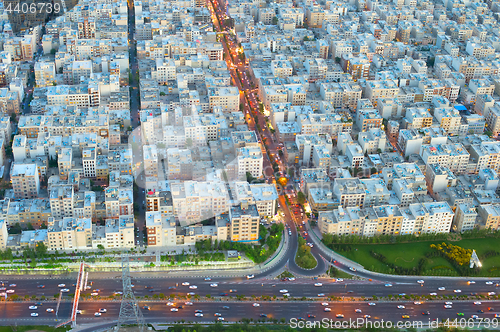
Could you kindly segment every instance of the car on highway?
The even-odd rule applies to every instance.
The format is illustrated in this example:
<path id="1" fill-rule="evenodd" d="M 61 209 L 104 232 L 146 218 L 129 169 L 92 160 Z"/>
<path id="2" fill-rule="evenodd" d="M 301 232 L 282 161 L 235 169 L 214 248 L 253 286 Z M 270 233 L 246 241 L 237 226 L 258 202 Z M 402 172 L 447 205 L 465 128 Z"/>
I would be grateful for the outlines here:
<path id="1" fill-rule="evenodd" d="M 310 314 L 308 314 L 308 318 L 316 318 L 316 315 Z"/>
<path id="2" fill-rule="evenodd" d="M 30 308 L 28 309 L 32 310 L 36 310 L 38 307 L 33 305 L 28 307 Z"/>
<path id="3" fill-rule="evenodd" d="M 47 308 L 46 311 L 46 312 L 51 313 L 55 312 L 53 311 L 55 310 L 51 308 Z"/>
<path id="4" fill-rule="evenodd" d="M 290 293 L 285 293 L 284 292 L 283 297 L 289 297 L 290 295 Z"/>
<path id="5" fill-rule="evenodd" d="M 197 286 L 196 285 L 193 285 L 189 286 L 189 289 L 197 289 Z"/>
<path id="6" fill-rule="evenodd" d="M 169 286 L 168 289 L 171 290 L 176 290 L 176 287 L 174 286 Z"/>
<path id="7" fill-rule="evenodd" d="M 471 315 L 471 318 L 474 319 L 479 319 L 479 316 L 477 315 Z"/>
<path id="8" fill-rule="evenodd" d="M 204 278 L 205 281 L 209 281 L 213 280 L 209 277 Z"/>
<path id="9" fill-rule="evenodd" d="M 375 303 L 371 302 L 367 304 L 370 306 L 374 306 L 377 304 Z"/>
<path id="10" fill-rule="evenodd" d="M 199 309 L 198 309 L 193 312 L 197 313 L 202 313 L 203 311 Z"/>
<path id="11" fill-rule="evenodd" d="M 10 284 L 9 287 L 15 287 L 18 285 L 14 284 Z"/>
<path id="12" fill-rule="evenodd" d="M 188 286 L 191 284 L 188 282 L 184 282 L 180 285 L 184 286 Z"/>
<path id="13" fill-rule="evenodd" d="M 394 285 L 390 284 L 385 284 L 385 287 L 391 287 Z"/>
<path id="14" fill-rule="evenodd" d="M 372 317 L 369 315 L 365 314 L 363 317 L 366 319 L 370 319 Z"/>
<path id="15" fill-rule="evenodd" d="M 63 284 L 58 284 L 59 289 L 60 288 L 63 288 L 67 285 Z"/>
<path id="16" fill-rule="evenodd" d="M 196 295 L 195 294 L 194 292 L 188 292 L 187 295 L 192 296 Z"/>
<path id="17" fill-rule="evenodd" d="M 355 313 L 362 313 L 362 310 L 360 309 L 355 309 Z"/>
<path id="18" fill-rule="evenodd" d="M 487 310 L 490 311 L 494 311 L 494 308 L 490 307 L 488 307 Z"/>
<path id="19" fill-rule="evenodd" d="M 231 293 L 235 293 L 238 291 L 235 289 L 230 289 L 229 292 Z M 275 286 L 274 284 L 273 286 Z"/>
<path id="20" fill-rule="evenodd" d="M 195 315 L 194 313 L 195 317 L 203 317 L 203 314 L 201 313 L 195 313 Z"/>
<path id="21" fill-rule="evenodd" d="M 287 279 L 290 281 L 295 281 L 296 280 L 295 277 L 291 277 Z"/>
<path id="22" fill-rule="evenodd" d="M 424 283 L 424 280 L 417 280 L 417 283 L 422 284 Z"/>
<path id="23" fill-rule="evenodd" d="M 428 311 L 424 311 L 420 314 L 425 315 L 430 315 L 430 312 Z"/>
<path id="24" fill-rule="evenodd" d="M 461 293 L 461 290 L 460 289 L 456 289 L 452 292 L 457 293 Z"/>
<path id="25" fill-rule="evenodd" d="M 210 284 L 210 287 L 218 287 L 218 284 L 217 283 L 214 283 Z"/>
<path id="26" fill-rule="evenodd" d="M 444 308 L 447 309 L 452 309 L 452 305 L 444 305 Z"/>
<path id="27" fill-rule="evenodd" d="M 416 301 L 415 300 L 414 305 L 421 305 L 422 303 L 423 302 Z"/>
<path id="28" fill-rule="evenodd" d="M 452 305 L 453 303 L 449 301 L 447 301 L 443 304 L 448 305 Z"/>
<path id="29" fill-rule="evenodd" d="M 397 308 L 400 309 L 405 309 L 405 306 L 403 305 L 398 305 Z"/>
<path id="30" fill-rule="evenodd" d="M 490 296 L 496 295 L 496 293 L 494 292 L 488 292 L 487 295 Z"/>
<path id="31" fill-rule="evenodd" d="M 492 281 L 488 281 L 484 283 L 487 285 L 491 285 L 494 283 Z M 11 286 L 12 288 L 12 285 Z"/>
<path id="32" fill-rule="evenodd" d="M 10 290 L 6 290 L 6 293 L 10 294 L 15 292 L 15 290 L 9 289 Z"/>
<path id="33" fill-rule="evenodd" d="M 230 308 L 229 306 L 223 306 L 222 309 L 227 310 L 231 309 Z"/>
<path id="34" fill-rule="evenodd" d="M 219 296 L 227 296 L 230 294 L 226 293 L 219 293 Z"/>
<path id="35" fill-rule="evenodd" d="M 399 293 L 401 294 L 397 294 L 400 296 L 406 296 L 406 293 Z"/>
<path id="36" fill-rule="evenodd" d="M 353 272 L 356 272 L 356 269 L 354 267 L 350 267 L 349 270 Z"/>
<path id="37" fill-rule="evenodd" d="M 149 311 L 150 309 L 150 307 L 146 305 L 141 308 L 144 310 L 145 310 Z"/>
<path id="38" fill-rule="evenodd" d="M 185 302 L 184 304 L 187 306 L 191 306 L 194 304 L 191 302 Z"/>
<path id="39" fill-rule="evenodd" d="M 99 294 L 95 292 L 94 292 L 89 295 L 93 296 L 98 296 Z"/>
<path id="40" fill-rule="evenodd" d="M 341 278 L 338 278 L 337 277 L 336 282 L 342 282 L 345 281 Z"/>
<path id="41" fill-rule="evenodd" d="M 475 284 L 475 281 L 468 281 L 467 283 L 470 285 L 471 284 Z"/>
<path id="42" fill-rule="evenodd" d="M 495 314 L 494 317 L 496 318 L 500 318 L 500 314 Z"/>
<path id="43" fill-rule="evenodd" d="M 166 305 L 169 306 L 173 306 L 176 304 L 172 302 L 167 302 Z"/>
<path id="44" fill-rule="evenodd" d="M 322 302 L 321 305 L 323 306 L 327 306 L 330 304 L 326 302 Z"/>
<path id="45" fill-rule="evenodd" d="M 402 315 L 402 318 L 404 319 L 408 319 L 411 317 L 408 315 Z"/>
<path id="46" fill-rule="evenodd" d="M 34 313 L 36 312 L 32 313 L 31 312 L 31 317 L 38 317 L 38 313 Z"/>
<path id="47" fill-rule="evenodd" d="M 107 309 L 105 308 L 100 308 L 99 311 L 101 313 L 106 313 L 107 311 Z"/>
<path id="48" fill-rule="evenodd" d="M 258 303 L 253 303 L 253 307 L 260 307 L 260 304 Z"/>
<path id="49" fill-rule="evenodd" d="M 476 312 L 480 313 L 484 313 L 484 310 L 481 309 Z"/>
<path id="50" fill-rule="evenodd" d="M 247 275 L 247 279 L 253 279 L 255 277 L 252 273 L 251 275 Z"/>
<path id="51" fill-rule="evenodd" d="M 220 313 L 214 313 L 214 316 L 219 317 L 223 315 Z"/>
<path id="52" fill-rule="evenodd" d="M 428 295 L 433 296 L 437 296 L 437 293 L 433 292 L 432 292 Z"/>
<path id="53" fill-rule="evenodd" d="M 97 312 L 93 315 L 96 317 L 100 317 L 101 315 L 101 313 L 99 312 Z"/>
<path id="54" fill-rule="evenodd" d="M 173 312 L 178 312 L 179 310 L 180 309 L 173 307 L 175 308 L 171 308 L 170 311 Z"/>
<path id="55" fill-rule="evenodd" d="M 315 283 L 314 286 L 317 287 L 321 287 L 322 285 L 322 283 Z"/>
<path id="56" fill-rule="evenodd" d="M 60 292 L 66 293 L 70 291 L 69 289 L 65 288 L 60 290 L 62 291 Z"/>
<path id="57" fill-rule="evenodd" d="M 224 318 L 223 317 L 219 317 L 218 316 L 217 321 L 224 321 Z"/>
<path id="58" fill-rule="evenodd" d="M 282 289 L 278 292 L 283 293 L 288 293 L 288 290 L 284 289 Z"/>
<path id="59" fill-rule="evenodd" d="M 445 287 L 439 287 L 438 290 L 441 291 L 445 291 Z"/>
<path id="60" fill-rule="evenodd" d="M 344 315 L 340 313 L 341 314 L 337 314 L 336 317 L 337 318 L 341 319 L 344 318 Z"/>
<path id="61" fill-rule="evenodd" d="M 78 314 L 82 314 L 82 310 L 77 310 L 76 313 Z"/>
<path id="62" fill-rule="evenodd" d="M 320 293 L 316 296 L 320 297 L 324 297 L 326 295 L 324 293 Z"/>
<path id="63" fill-rule="evenodd" d="M 456 314 L 459 316 L 464 316 L 464 313 L 460 312 Z"/>
<path id="64" fill-rule="evenodd" d="M 325 307 L 324 310 L 324 312 L 331 312 L 331 308 L 327 307 Z"/>

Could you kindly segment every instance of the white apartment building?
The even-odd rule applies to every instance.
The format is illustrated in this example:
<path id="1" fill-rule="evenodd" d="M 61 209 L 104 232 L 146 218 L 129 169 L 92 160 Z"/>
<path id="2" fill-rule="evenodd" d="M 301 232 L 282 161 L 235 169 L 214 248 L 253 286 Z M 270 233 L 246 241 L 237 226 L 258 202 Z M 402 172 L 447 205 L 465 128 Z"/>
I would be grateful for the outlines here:
<path id="1" fill-rule="evenodd" d="M 58 220 L 67 217 L 73 217 L 73 211 L 75 204 L 74 187 L 71 185 L 60 185 L 51 187 L 49 194 L 49 199 L 51 211 L 51 216 Z"/>
<path id="2" fill-rule="evenodd" d="M 90 218 L 84 218 L 80 219 L 68 217 L 58 220 L 52 217 L 48 221 L 47 235 L 48 235 L 47 241 L 48 243 L 47 248 L 50 250 L 60 250 L 83 249 L 92 248 L 92 223 Z"/>
<path id="3" fill-rule="evenodd" d="M 214 107 L 218 107 L 225 112 L 233 112 L 238 110 L 239 108 L 240 95 L 237 87 L 220 87 L 218 88 L 208 88 L 209 106 L 212 111 Z"/>
<path id="4" fill-rule="evenodd" d="M 156 145 L 144 145 L 143 148 L 144 171 L 145 176 L 148 177 L 158 177 L 158 165 L 159 167 L 158 158 L 158 153 Z"/>
<path id="5" fill-rule="evenodd" d="M 248 172 L 255 178 L 261 178 L 263 175 L 263 158 L 262 151 L 260 147 L 244 147 L 237 149 L 237 162 L 238 176 L 241 180 L 246 178 L 246 173 Z"/>
<path id="6" fill-rule="evenodd" d="M 446 144 L 426 145 L 422 146 L 420 154 L 424 162 L 428 165 L 436 163 L 449 168 L 452 172 L 461 173 L 465 173 L 469 162 L 469 153 L 461 143 L 455 143 L 453 144 Z"/>
<path id="7" fill-rule="evenodd" d="M 461 233 L 465 231 L 472 230 L 476 226 L 476 222 L 478 214 L 475 207 L 471 204 L 466 204 L 465 203 L 457 205 L 456 212 L 454 222 L 454 227 L 456 227 L 456 231 L 461 232 Z"/>
<path id="8" fill-rule="evenodd" d="M 34 68 L 35 75 L 35 79 L 37 87 L 42 87 L 52 85 L 56 80 L 56 70 L 54 62 L 36 62 Z"/>
<path id="9" fill-rule="evenodd" d="M 40 184 L 38 168 L 37 164 L 23 164 L 13 163 L 10 174 L 15 197 L 19 199 L 32 198 L 37 198 L 40 188 Z"/>

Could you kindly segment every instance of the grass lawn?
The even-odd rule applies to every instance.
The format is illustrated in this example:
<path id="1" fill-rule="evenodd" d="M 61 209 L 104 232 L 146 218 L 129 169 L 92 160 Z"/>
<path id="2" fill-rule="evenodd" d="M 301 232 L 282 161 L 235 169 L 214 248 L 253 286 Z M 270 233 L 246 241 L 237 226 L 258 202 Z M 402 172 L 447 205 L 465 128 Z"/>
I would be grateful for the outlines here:
<path id="1" fill-rule="evenodd" d="M 338 252 L 350 259 L 359 263 L 368 269 L 377 272 L 388 273 L 388 267 L 384 264 L 370 255 L 370 249 L 385 256 L 387 260 L 399 266 L 409 268 L 416 266 L 418 262 L 426 253 L 431 251 L 430 244 L 436 244 L 444 241 L 426 241 L 424 242 L 403 243 L 395 244 L 354 244 L 350 245 L 352 250 L 347 252 Z M 491 250 L 497 250 L 498 246 L 498 239 L 492 238 L 481 238 L 479 239 L 468 239 L 450 242 L 453 244 L 468 249 L 475 249 L 479 257 L 484 253 Z M 430 258 L 423 273 L 426 275 L 443 275 L 448 276 L 457 275 L 457 273 L 450 263 L 445 259 L 441 257 Z M 500 255 L 487 258 L 482 262 L 483 266 L 479 275 L 482 276 L 500 276 Z"/>
<path id="2" fill-rule="evenodd" d="M 310 249 L 306 244 L 305 240 L 303 238 L 299 237 L 297 255 L 296 253 L 295 261 L 298 266 L 303 268 L 306 269 L 311 269 L 317 266 L 317 262 L 313 255 L 310 253 Z"/>

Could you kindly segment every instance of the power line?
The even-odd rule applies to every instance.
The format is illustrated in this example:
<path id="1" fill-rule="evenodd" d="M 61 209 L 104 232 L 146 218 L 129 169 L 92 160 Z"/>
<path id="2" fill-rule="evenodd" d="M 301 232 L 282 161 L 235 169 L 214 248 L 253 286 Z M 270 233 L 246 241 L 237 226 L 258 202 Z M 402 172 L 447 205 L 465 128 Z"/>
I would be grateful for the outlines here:
<path id="1" fill-rule="evenodd" d="M 123 293 L 120 310 L 118 324 L 116 328 L 117 331 L 124 331 L 123 327 L 128 324 L 137 324 L 137 331 L 143 332 L 145 329 L 145 323 L 143 315 L 138 305 L 137 301 L 133 292 L 132 287 L 130 272 L 129 257 L 127 254 L 122 254 L 122 271 Z"/>

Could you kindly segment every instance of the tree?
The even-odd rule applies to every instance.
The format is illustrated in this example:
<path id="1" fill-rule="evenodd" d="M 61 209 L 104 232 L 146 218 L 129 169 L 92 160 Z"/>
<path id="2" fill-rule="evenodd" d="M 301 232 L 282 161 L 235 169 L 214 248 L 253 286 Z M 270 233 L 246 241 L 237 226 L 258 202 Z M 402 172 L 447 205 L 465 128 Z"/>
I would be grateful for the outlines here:
<path id="1" fill-rule="evenodd" d="M 39 258 L 44 257 L 47 252 L 47 248 L 45 244 L 41 241 L 37 243 L 35 247 L 35 253 L 37 258 Z"/>
<path id="2" fill-rule="evenodd" d="M 279 21 L 279 20 L 275 15 L 272 19 L 272 23 L 273 25 L 277 25 Z"/>
<path id="3" fill-rule="evenodd" d="M 309 38 L 306 36 L 304 36 L 303 41 L 309 41 Z"/>
<path id="4" fill-rule="evenodd" d="M 165 92 L 160 92 L 160 96 L 165 96 L 166 95 Z"/>
<path id="5" fill-rule="evenodd" d="M 340 64 L 341 60 L 341 58 L 339 57 L 335 57 L 335 62 L 339 64 Z"/>
<path id="6" fill-rule="evenodd" d="M 98 244 L 97 247 L 99 250 L 104 250 L 105 249 L 103 245 L 102 244 Z"/>
<path id="7" fill-rule="evenodd" d="M 263 103 L 259 103 L 259 112 L 263 114 L 264 112 L 264 107 Z"/>
<path id="8" fill-rule="evenodd" d="M 55 50 L 57 49 L 51 49 L 50 53 L 52 54 L 50 55 L 55 55 L 57 51 Z"/>
<path id="9" fill-rule="evenodd" d="M 243 112 L 244 110 L 244 104 L 242 103 L 240 103 L 239 108 L 240 112 Z"/>
<path id="10" fill-rule="evenodd" d="M 193 144 L 192 138 L 186 138 L 186 147 L 191 148 Z"/>
<path id="11" fill-rule="evenodd" d="M 374 167 L 372 167 L 370 171 L 371 171 L 371 174 L 373 174 L 377 173 L 377 169 Z"/>
<path id="12" fill-rule="evenodd" d="M 433 67 L 435 62 L 435 58 L 434 57 L 430 57 L 428 58 L 426 63 L 428 67 Z"/>
<path id="13" fill-rule="evenodd" d="M 306 199 L 304 194 L 300 191 L 297 194 L 297 202 L 302 205 L 304 204 Z"/>

